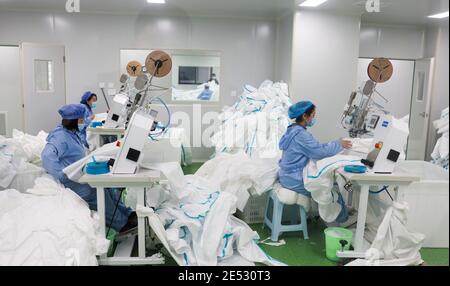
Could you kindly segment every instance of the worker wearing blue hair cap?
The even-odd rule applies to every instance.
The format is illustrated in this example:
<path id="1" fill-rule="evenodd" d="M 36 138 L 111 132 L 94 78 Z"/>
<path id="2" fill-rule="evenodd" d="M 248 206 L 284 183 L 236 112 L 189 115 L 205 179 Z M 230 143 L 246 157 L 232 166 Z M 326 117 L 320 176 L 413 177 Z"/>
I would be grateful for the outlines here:
<path id="1" fill-rule="evenodd" d="M 83 143 L 88 149 L 89 147 L 87 140 L 87 129 L 95 118 L 94 111 L 97 105 L 97 95 L 89 91 L 88 91 L 83 94 L 83 95 L 80 102 L 83 106 L 85 109 L 84 122 L 84 126 L 80 132 Z"/>
<path id="2" fill-rule="evenodd" d="M 62 120 L 62 124 L 48 134 L 47 143 L 42 153 L 42 165 L 46 171 L 67 188 L 72 190 L 88 203 L 91 210 L 97 210 L 97 203 L 96 190 L 92 188 L 87 184 L 80 184 L 71 180 L 64 174 L 63 169 L 85 157 L 86 151 L 80 136 L 80 131 L 84 125 L 85 107 L 80 104 L 65 105 L 59 110 Z M 128 231 L 137 225 L 137 218 L 135 213 L 121 202 L 117 194 L 112 191 L 107 190 L 105 193 L 106 214 L 107 222 L 112 222 L 110 226 L 118 231 L 123 232 Z M 114 210 L 117 202 L 118 204 L 116 215 L 114 217 Z"/>
<path id="3" fill-rule="evenodd" d="M 279 180 L 281 185 L 285 188 L 309 197 L 312 195 L 305 189 L 303 179 L 303 170 L 310 160 L 320 160 L 325 158 L 334 156 L 341 152 L 344 148 L 351 148 L 351 142 L 346 140 L 337 140 L 326 144 L 322 144 L 317 141 L 307 129 L 314 126 L 316 122 L 316 107 L 311 101 L 302 101 L 292 105 L 289 109 L 289 115 L 290 119 L 295 119 L 295 123 L 289 126 L 287 131 L 280 141 L 279 146 L 283 152 L 282 157 L 279 163 Z M 344 206 L 336 221 L 343 223 L 348 219 L 348 215 L 341 195 L 338 201 Z"/>

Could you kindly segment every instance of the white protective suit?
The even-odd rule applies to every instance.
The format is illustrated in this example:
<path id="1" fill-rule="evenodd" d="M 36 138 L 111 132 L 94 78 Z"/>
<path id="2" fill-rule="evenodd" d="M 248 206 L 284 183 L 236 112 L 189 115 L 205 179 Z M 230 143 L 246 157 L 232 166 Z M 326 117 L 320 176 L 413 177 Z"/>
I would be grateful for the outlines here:
<path id="1" fill-rule="evenodd" d="M 92 214 L 87 204 L 72 191 L 64 188 L 49 177 L 43 177 L 36 180 L 34 188 L 30 189 L 25 193 L 21 193 L 15 190 L 7 190 L 0 193 L 0 265 L 5 266 L 93 266 L 97 265 L 96 255 L 106 254 L 109 242 L 100 235 L 97 216 Z"/>
<path id="2" fill-rule="evenodd" d="M 441 112 L 441 118 L 433 123 L 436 130 L 437 128 L 437 133 L 442 136 L 438 140 L 434 149 L 431 155 L 432 159 L 432 162 L 448 170 L 449 164 L 449 108 L 447 108 Z"/>
<path id="3" fill-rule="evenodd" d="M 235 180 L 242 183 L 248 179 L 244 173 L 240 178 L 238 173 L 224 178 L 220 173 L 207 175 L 184 176 L 180 165 L 176 163 L 161 163 L 157 164 L 142 164 L 141 167 L 160 171 L 168 181 L 167 185 L 163 184 L 147 191 L 147 207 L 136 205 L 135 192 L 131 188 L 128 193 L 128 199 L 135 201 L 127 204 L 136 208 L 138 215 L 148 217 L 151 224 L 159 238 L 169 252 L 180 265 L 222 265 L 227 264 L 248 265 L 257 262 L 269 265 L 284 265 L 266 255 L 257 245 L 258 234 L 250 229 L 244 222 L 240 221 L 232 216 L 236 211 L 238 199 L 235 194 L 240 187 L 232 184 Z M 82 176 L 84 164 L 91 161 L 93 154 L 98 162 L 99 161 L 114 157 L 118 150 L 113 143 L 104 146 L 85 158 L 68 167 L 64 171 L 70 179 L 76 181 Z M 229 161 L 242 164 L 229 154 Z M 256 185 L 256 181 L 250 181 L 251 185 L 243 184 L 247 186 Z M 222 161 L 220 156 L 213 160 Z M 213 161 L 210 166 L 216 166 Z M 156 208 L 155 212 L 149 207 Z"/>
<path id="4" fill-rule="evenodd" d="M 33 186 L 35 179 L 44 173 L 42 169 L 34 165 L 39 163 L 42 150 L 45 147 L 47 134 L 41 130 L 37 136 L 33 136 L 14 129 L 12 138 L 7 138 L 0 136 L 0 190 L 10 188 L 16 188 L 22 192 Z"/>

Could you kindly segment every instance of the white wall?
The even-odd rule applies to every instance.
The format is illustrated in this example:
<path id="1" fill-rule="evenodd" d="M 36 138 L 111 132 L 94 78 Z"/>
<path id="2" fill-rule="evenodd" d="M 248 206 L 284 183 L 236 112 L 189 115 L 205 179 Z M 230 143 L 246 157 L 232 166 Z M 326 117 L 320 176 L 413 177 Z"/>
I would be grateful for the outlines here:
<path id="1" fill-rule="evenodd" d="M 425 27 L 407 26 L 384 25 L 376 24 L 361 24 L 360 41 L 360 50 L 359 55 L 363 58 L 368 58 L 385 57 L 393 59 L 419 59 L 423 57 L 425 48 Z"/>
<path id="2" fill-rule="evenodd" d="M 296 12 L 294 19 L 292 77 L 291 94 L 295 101 L 302 100 L 312 100 L 318 107 L 318 124 L 312 130 L 317 139 L 324 141 L 334 140 L 340 137 L 348 136 L 344 130 L 339 127 L 340 117 L 350 94 L 355 88 L 356 84 L 359 49 L 360 17 L 333 15 L 306 11 Z"/>
<path id="3" fill-rule="evenodd" d="M 19 47 L 12 47 L 0 46 L 0 113 L 7 112 L 7 137 L 11 136 L 12 129 L 23 130 L 24 123 L 22 106 L 23 102 L 21 94 L 21 71 Z"/>
<path id="4" fill-rule="evenodd" d="M 283 81 L 287 83 L 291 86 L 291 79 L 292 59 L 293 37 L 293 14 L 289 13 L 280 18 L 277 22 L 276 45 L 276 52 L 275 75 L 275 80 L 279 81 Z"/>
<path id="5" fill-rule="evenodd" d="M 440 118 L 441 111 L 445 108 L 449 106 L 449 29 L 447 25 L 442 27 L 437 27 L 431 28 L 427 31 L 430 35 L 427 42 L 429 46 L 427 49 L 427 57 L 435 57 L 435 72 L 431 102 L 430 119 L 430 123 L 427 148 L 427 159 L 430 159 L 430 155 L 436 143 L 437 137 L 436 131 L 431 123 Z"/>
<path id="6" fill-rule="evenodd" d="M 84 91 L 91 90 L 99 93 L 98 82 L 117 82 L 120 75 L 119 58 L 119 50 L 128 48 L 145 49 L 197 49 L 222 51 L 221 100 L 218 105 L 208 105 L 202 108 L 203 112 L 211 110 L 220 110 L 225 105 L 232 105 L 237 99 L 230 94 L 239 95 L 244 84 L 259 85 L 263 80 L 274 77 L 275 39 L 276 28 L 274 22 L 270 20 L 195 18 L 180 18 L 122 15 L 100 15 L 77 13 L 72 14 L 62 13 L 38 13 L 4 12 L 0 13 L 0 44 L 17 45 L 23 42 L 57 43 L 66 45 L 66 74 L 67 102 L 78 102 Z M 194 151 L 194 159 L 201 160 L 207 159 L 212 151 L 202 148 Z M 186 111 L 193 117 L 192 105 L 177 105 L 172 107 L 173 111 Z M 106 107 L 100 100 L 99 110 Z"/>

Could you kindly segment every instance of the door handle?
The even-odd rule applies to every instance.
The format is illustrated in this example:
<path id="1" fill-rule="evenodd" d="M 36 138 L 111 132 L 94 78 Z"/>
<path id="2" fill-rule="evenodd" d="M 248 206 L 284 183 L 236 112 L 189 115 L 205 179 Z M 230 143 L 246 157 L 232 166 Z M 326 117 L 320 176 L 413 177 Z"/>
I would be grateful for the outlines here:
<path id="1" fill-rule="evenodd" d="M 428 118 L 428 114 L 425 112 L 423 112 L 419 114 L 420 116 L 424 118 Z"/>

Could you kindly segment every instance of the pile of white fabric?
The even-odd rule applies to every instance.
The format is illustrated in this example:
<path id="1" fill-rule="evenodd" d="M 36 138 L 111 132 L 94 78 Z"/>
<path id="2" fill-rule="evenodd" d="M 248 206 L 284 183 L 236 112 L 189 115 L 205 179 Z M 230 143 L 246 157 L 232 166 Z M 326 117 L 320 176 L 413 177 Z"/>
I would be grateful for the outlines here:
<path id="1" fill-rule="evenodd" d="M 49 177 L 42 177 L 37 179 L 33 188 L 24 193 L 12 189 L 0 192 L 0 265 L 7 266 L 92 266 L 97 265 L 96 255 L 106 254 L 109 242 L 100 235 L 98 224 L 98 218 L 91 213 L 87 204 L 72 191 L 61 186 Z"/>
<path id="2" fill-rule="evenodd" d="M 272 188 L 275 181 L 277 180 L 278 164 L 277 160 L 256 158 L 250 158 L 242 151 L 235 154 L 231 154 L 223 153 L 207 162 L 197 171 L 195 175 L 207 180 L 217 182 L 220 186 L 221 191 L 235 195 L 238 199 L 237 204 L 237 208 L 243 212 L 250 195 L 261 195 Z"/>
<path id="3" fill-rule="evenodd" d="M 151 225 L 164 245 L 179 265 L 190 266 L 239 265 L 241 266 L 252 265 L 256 262 L 274 266 L 285 265 L 273 259 L 264 253 L 257 244 L 259 237 L 247 224 L 233 216 L 237 207 L 237 197 L 231 193 L 223 190 L 224 186 L 231 188 L 232 182 L 224 180 L 212 180 L 196 175 L 184 176 L 179 164 L 169 163 L 143 166 L 147 168 L 159 170 L 168 178 L 169 186 L 156 188 L 150 191 L 153 197 L 157 197 L 158 201 L 149 202 L 155 210 L 141 206 L 136 207 L 138 215 L 149 217 Z"/>
<path id="4" fill-rule="evenodd" d="M 281 157 L 281 152 L 278 145 L 290 122 L 288 115 L 288 110 L 292 103 L 289 97 L 288 90 L 288 85 L 284 83 L 274 83 L 270 81 L 264 81 L 258 89 L 248 85 L 244 86 L 244 91 L 237 101 L 232 107 L 224 109 L 223 113 L 218 116 L 222 123 L 219 127 L 217 132 L 211 137 L 211 141 L 216 150 L 216 154 L 224 153 L 229 153 L 233 154 L 243 150 L 250 158 L 267 158 L 277 160 Z"/>
<path id="5" fill-rule="evenodd" d="M 0 136 L 0 189 L 15 188 L 21 191 L 25 191 L 26 188 L 32 187 L 35 178 L 36 178 L 43 174 L 43 170 L 33 165 L 39 163 L 42 151 L 44 148 L 46 143 L 47 133 L 42 131 L 36 136 L 29 135 L 17 130 L 13 130 L 13 134 L 12 138 L 7 138 Z"/>
<path id="6" fill-rule="evenodd" d="M 138 211 L 138 215 L 148 217 L 151 225 L 160 240 L 179 265 L 251 265 L 256 262 L 271 265 L 284 265 L 266 255 L 257 244 L 259 237 L 248 225 L 233 216 L 238 204 L 238 196 L 243 189 L 252 188 L 260 190 L 273 183 L 270 179 L 265 182 L 255 173 L 239 173 L 236 164 L 255 164 L 244 154 L 224 154 L 213 159 L 206 164 L 205 169 L 198 174 L 185 177 L 179 163 L 142 164 L 141 167 L 160 171 L 168 181 L 168 184 L 163 184 L 147 191 L 146 207 L 136 205 L 136 190 L 128 189 L 127 204 Z M 69 178 L 76 181 L 81 177 L 84 165 L 92 160 L 93 155 L 98 162 L 116 156 L 119 149 L 113 144 L 107 144 L 95 152 L 64 170 Z M 155 213 L 151 208 L 157 209 Z"/>
<path id="7" fill-rule="evenodd" d="M 431 155 L 432 159 L 432 163 L 439 165 L 448 170 L 449 166 L 449 108 L 447 108 L 441 112 L 441 118 L 433 123 L 437 133 L 442 136 L 438 140 L 436 145 Z"/>

